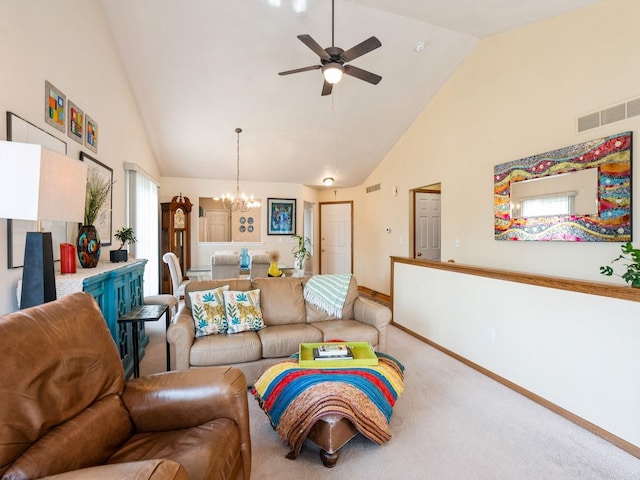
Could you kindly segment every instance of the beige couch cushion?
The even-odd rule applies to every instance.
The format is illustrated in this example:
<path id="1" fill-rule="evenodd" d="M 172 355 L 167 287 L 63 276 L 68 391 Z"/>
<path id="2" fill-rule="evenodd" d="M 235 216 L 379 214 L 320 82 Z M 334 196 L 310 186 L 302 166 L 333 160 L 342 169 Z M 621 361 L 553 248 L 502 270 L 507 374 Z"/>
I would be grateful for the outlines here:
<path id="1" fill-rule="evenodd" d="M 346 298 L 342 311 L 342 319 L 354 319 L 354 303 L 358 296 L 358 288 L 355 276 L 352 276 L 350 282 Z M 307 323 L 312 323 L 325 321 L 337 318 L 328 314 L 319 308 L 305 301 Z"/>
<path id="2" fill-rule="evenodd" d="M 324 337 L 319 341 L 346 340 L 356 342 L 367 342 L 376 348 L 378 344 L 378 330 L 374 327 L 355 320 L 345 319 L 347 320 L 333 320 L 321 322 L 314 322 L 313 327 L 320 330 Z"/>
<path id="3" fill-rule="evenodd" d="M 262 351 L 261 342 L 256 332 L 251 331 L 228 335 L 224 334 L 216 335 L 212 335 L 196 338 L 190 350 L 190 366 L 212 366 L 227 365 L 258 360 L 262 357 Z"/>
<path id="4" fill-rule="evenodd" d="M 304 324 L 306 321 L 306 315 L 305 304 L 303 296 L 303 282 L 301 278 L 287 277 L 274 277 L 272 278 L 258 278 L 251 281 L 253 288 L 260 289 L 260 306 L 265 324 L 269 326 L 299 324 Z"/>
<path id="5" fill-rule="evenodd" d="M 306 324 L 290 324 L 292 325 L 271 326 L 257 332 L 262 342 L 263 354 L 263 358 L 271 358 L 286 357 L 298 352 L 300 343 L 313 343 L 323 341 L 323 337 L 322 332 L 318 329 Z"/>
<path id="6" fill-rule="evenodd" d="M 251 282 L 247 279 L 240 279 L 236 278 L 234 279 L 220 279 L 212 280 L 190 281 L 185 288 L 185 304 L 187 308 L 191 310 L 192 306 L 189 296 L 189 292 L 215 289 L 221 286 L 228 285 L 230 290 L 249 290 L 251 287 Z"/>

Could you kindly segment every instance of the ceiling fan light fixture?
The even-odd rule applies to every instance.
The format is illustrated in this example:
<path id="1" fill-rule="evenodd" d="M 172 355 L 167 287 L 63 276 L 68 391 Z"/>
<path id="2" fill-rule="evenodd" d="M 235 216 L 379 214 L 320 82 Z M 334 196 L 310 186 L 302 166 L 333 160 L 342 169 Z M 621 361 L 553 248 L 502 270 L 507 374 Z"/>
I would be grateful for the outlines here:
<path id="1" fill-rule="evenodd" d="M 327 177 L 323 179 L 323 184 L 326 186 L 331 186 L 333 184 L 334 180 L 332 177 Z"/>
<path id="2" fill-rule="evenodd" d="M 322 72 L 324 77 L 327 82 L 331 84 L 335 84 L 339 83 L 342 77 L 344 71 L 344 67 L 340 64 L 335 62 L 331 62 L 326 64 L 322 68 Z"/>

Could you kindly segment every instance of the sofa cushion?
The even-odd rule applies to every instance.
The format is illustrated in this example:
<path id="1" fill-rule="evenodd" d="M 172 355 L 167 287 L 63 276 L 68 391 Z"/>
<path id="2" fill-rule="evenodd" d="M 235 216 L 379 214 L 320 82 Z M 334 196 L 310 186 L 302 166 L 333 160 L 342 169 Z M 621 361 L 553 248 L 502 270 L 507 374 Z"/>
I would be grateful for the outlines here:
<path id="1" fill-rule="evenodd" d="M 323 337 L 322 332 L 312 326 L 305 324 L 286 325 L 272 326 L 258 332 L 262 345 L 262 354 L 263 358 L 271 358 L 286 357 L 298 352 L 300 343 L 308 343 L 323 342 Z"/>
<path id="2" fill-rule="evenodd" d="M 130 440 L 109 459 L 108 464 L 136 461 L 142 458 L 162 458 L 174 461 L 184 466 L 190 479 L 221 478 L 234 478 L 233 466 L 237 465 L 241 450 L 240 439 L 238 428 L 232 420 L 227 418 L 220 418 L 207 424 L 187 429 L 148 433 L 135 434 Z"/>
<path id="3" fill-rule="evenodd" d="M 228 290 L 229 286 L 224 284 L 224 286 L 209 290 L 188 292 L 192 306 L 192 317 L 194 321 L 195 329 L 195 336 L 199 337 L 213 334 L 226 333 L 228 328 L 227 320 L 223 295 L 223 291 Z"/>
<path id="4" fill-rule="evenodd" d="M 233 334 L 248 331 L 256 331 L 265 327 L 260 306 L 260 289 L 245 291 L 223 291 L 226 316 L 228 325 L 227 334 Z"/>
<path id="5" fill-rule="evenodd" d="M 340 340 L 356 342 L 368 342 L 375 347 L 378 345 L 378 330 L 374 327 L 355 320 L 342 319 L 340 320 L 332 320 L 314 323 L 313 327 L 319 329 L 323 335 L 322 341 Z"/>
<path id="6" fill-rule="evenodd" d="M 262 351 L 261 342 L 256 332 L 251 331 L 230 335 L 213 335 L 196 338 L 191 346 L 189 362 L 191 366 L 200 367 L 205 366 L 228 365 L 259 360 L 262 358 Z"/>
<path id="7" fill-rule="evenodd" d="M 354 319 L 354 304 L 359 295 L 357 283 L 355 276 L 352 275 L 342 311 L 341 319 Z M 307 323 L 312 323 L 336 319 L 336 317 L 328 314 L 324 311 L 308 302 L 305 302 Z"/>
<path id="8" fill-rule="evenodd" d="M 228 285 L 230 290 L 235 290 L 242 291 L 251 289 L 251 281 L 248 279 L 233 278 L 235 279 L 202 280 L 198 281 L 193 280 L 188 283 L 185 288 L 185 305 L 190 311 L 192 307 L 189 292 L 201 290 L 209 290 L 223 286 Z"/>
<path id="9" fill-rule="evenodd" d="M 306 323 L 306 313 L 305 304 L 303 296 L 303 283 L 300 278 L 290 277 L 279 277 L 275 278 L 257 278 L 252 281 L 252 288 L 258 288 L 261 292 L 261 296 L 260 303 L 264 321 L 267 326 L 284 325 Z"/>

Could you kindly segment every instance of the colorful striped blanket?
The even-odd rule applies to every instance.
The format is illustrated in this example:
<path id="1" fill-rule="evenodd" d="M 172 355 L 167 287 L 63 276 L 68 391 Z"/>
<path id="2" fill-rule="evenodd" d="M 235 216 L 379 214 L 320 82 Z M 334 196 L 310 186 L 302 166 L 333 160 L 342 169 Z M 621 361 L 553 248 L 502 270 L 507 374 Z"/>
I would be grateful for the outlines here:
<path id="1" fill-rule="evenodd" d="M 312 276 L 305 284 L 303 294 L 305 300 L 321 309 L 333 317 L 338 318 L 342 318 L 342 311 L 346 298 L 352 274 L 325 274 Z"/>
<path id="2" fill-rule="evenodd" d="M 396 400 L 403 391 L 403 377 L 404 367 L 392 357 L 378 353 L 379 362 L 378 366 L 362 367 L 349 367 L 320 369 L 300 368 L 296 357 L 277 364 L 266 370 L 255 383 L 252 392 L 269 419 L 272 426 L 291 449 L 288 458 L 296 458 L 299 454 L 304 440 L 317 420 L 329 414 L 339 414 L 349 419 L 361 434 L 378 444 L 382 444 L 391 438 L 389 423 Z"/>

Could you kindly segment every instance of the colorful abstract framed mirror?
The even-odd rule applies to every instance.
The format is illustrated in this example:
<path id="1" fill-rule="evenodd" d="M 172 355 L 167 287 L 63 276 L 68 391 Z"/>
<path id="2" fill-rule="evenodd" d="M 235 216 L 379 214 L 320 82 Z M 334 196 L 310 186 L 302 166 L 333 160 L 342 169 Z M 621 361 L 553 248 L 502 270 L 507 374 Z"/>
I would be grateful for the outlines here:
<path id="1" fill-rule="evenodd" d="M 632 132 L 624 132 L 499 165 L 494 167 L 494 235 L 496 240 L 604 242 L 626 242 L 632 240 L 631 213 Z"/>

